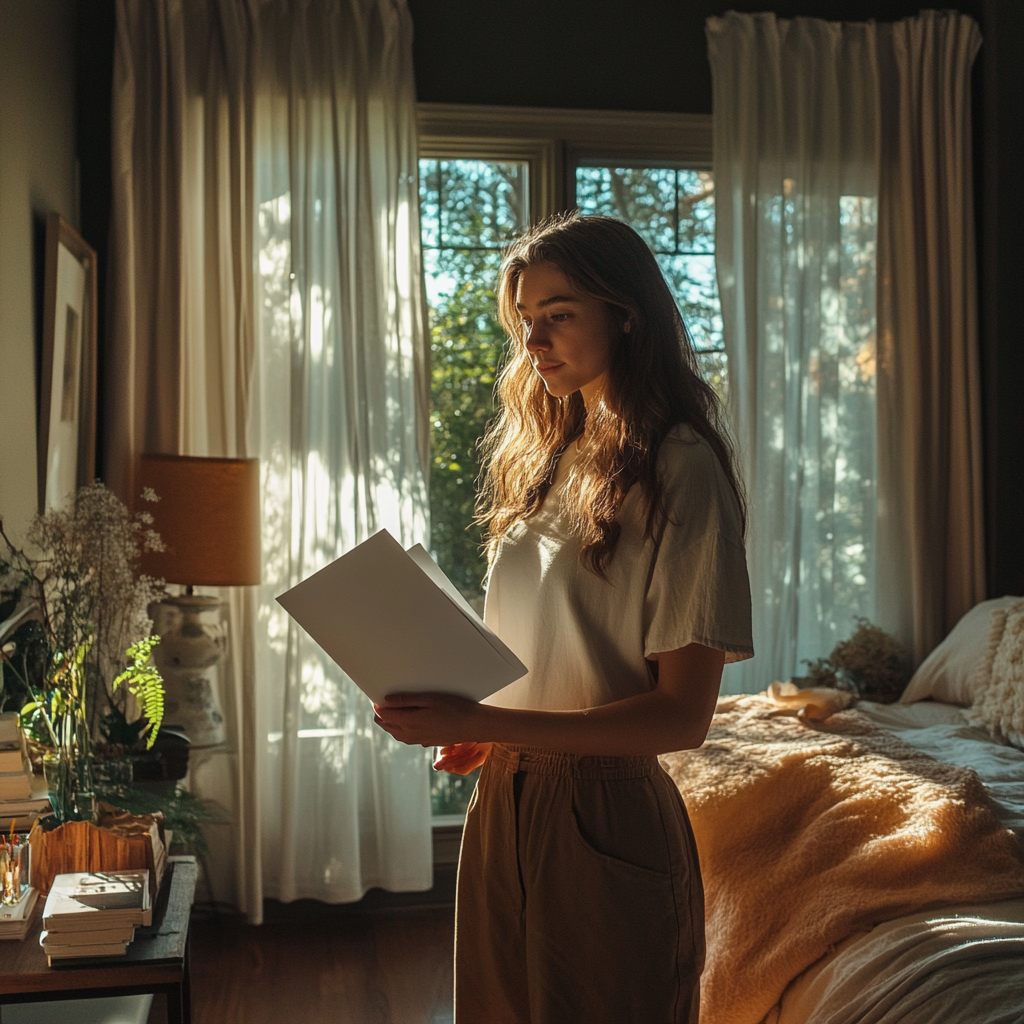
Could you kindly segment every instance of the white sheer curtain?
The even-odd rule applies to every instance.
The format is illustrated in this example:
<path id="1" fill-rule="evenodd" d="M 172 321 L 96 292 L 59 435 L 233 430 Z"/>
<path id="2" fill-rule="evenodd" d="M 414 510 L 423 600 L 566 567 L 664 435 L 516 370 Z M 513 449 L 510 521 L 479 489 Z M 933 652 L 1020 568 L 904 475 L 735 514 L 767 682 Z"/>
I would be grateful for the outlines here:
<path id="1" fill-rule="evenodd" d="M 948 237 L 945 213 L 937 219 L 948 246 L 936 263 L 955 253 L 961 288 L 951 296 L 941 294 L 945 271 L 911 297 L 907 283 L 927 264 L 894 216 L 892 178 L 901 175 L 916 188 L 935 190 L 945 175 L 929 180 L 907 162 L 923 151 L 969 184 L 969 149 L 934 145 L 950 121 L 965 117 L 962 95 L 977 45 L 959 48 L 960 68 L 945 75 L 940 44 L 934 40 L 900 63 L 893 56 L 905 34 L 919 40 L 938 24 L 968 37 L 977 30 L 969 19 L 929 12 L 893 27 L 731 13 L 707 22 L 714 91 L 716 256 L 730 379 L 730 405 L 751 502 L 749 556 L 754 605 L 755 660 L 728 669 L 725 686 L 732 691 L 761 690 L 769 681 L 802 674 L 805 660 L 824 656 L 865 617 L 895 632 L 920 659 L 921 631 L 901 592 L 921 589 L 906 578 L 924 570 L 888 525 L 893 517 L 906 527 L 909 510 L 935 503 L 958 517 L 962 484 L 973 502 L 978 449 L 967 455 L 968 474 L 934 472 L 912 502 L 909 481 L 893 471 L 892 447 L 904 445 L 901 467 L 926 457 L 931 439 L 919 430 L 894 436 L 898 417 L 911 410 L 909 422 L 929 403 L 905 377 L 920 351 L 944 346 L 947 337 L 934 320 L 908 330 L 925 297 L 968 328 L 973 318 L 972 236 L 959 220 Z M 948 104 L 905 112 L 899 128 L 911 138 L 901 155 L 888 130 L 902 93 L 921 87 L 952 96 Z M 935 361 L 934 391 L 958 396 L 967 412 L 977 403 L 976 374 L 958 375 L 947 359 Z M 980 516 L 954 522 L 955 544 L 978 543 Z M 963 343 L 960 370 L 977 364 L 976 338 Z M 902 281 L 887 270 L 893 249 L 899 250 Z M 894 333 L 890 315 L 894 302 L 905 311 L 904 322 Z M 980 558 L 960 596 L 974 591 Z M 950 465 L 949 444 L 930 459 Z M 921 553 L 941 539 L 932 532 L 918 547 Z M 886 252 L 880 254 L 880 224 L 886 225 Z M 953 435 L 966 424 L 959 418 L 947 428 Z M 879 390 L 889 413 L 880 417 Z M 976 443 L 968 429 L 967 449 Z"/>
<path id="2" fill-rule="evenodd" d="M 124 494 L 131 494 L 134 457 L 143 450 L 261 457 L 264 496 L 264 584 L 229 594 L 233 650 L 222 684 L 230 743 L 193 757 L 192 787 L 226 808 L 226 821 L 211 830 L 213 895 L 261 920 L 263 897 L 355 901 L 369 888 L 426 889 L 432 884 L 429 787 L 425 751 L 401 746 L 374 727 L 368 701 L 281 612 L 272 598 L 382 526 L 407 545 L 427 540 L 427 342 L 420 271 L 410 19 L 403 0 L 148 0 L 119 0 L 115 66 L 112 333 L 110 343 L 107 475 Z"/>
<path id="3" fill-rule="evenodd" d="M 263 804 L 265 862 L 276 850 L 277 870 L 265 870 L 265 893 L 284 900 L 312 897 L 333 902 L 356 900 L 372 885 L 394 890 L 428 889 L 433 884 L 428 767 L 425 751 L 397 744 L 374 725 L 370 702 L 272 600 L 283 591 L 384 526 L 405 546 L 428 540 L 426 340 L 419 240 L 415 114 L 411 62 L 411 24 L 403 3 L 365 2 L 357 13 L 349 3 L 275 4 L 265 29 L 278 43 L 265 49 L 255 128 L 257 219 L 258 373 L 254 440 L 265 462 L 265 582 L 259 614 L 255 703 L 265 717 L 267 787 Z"/>

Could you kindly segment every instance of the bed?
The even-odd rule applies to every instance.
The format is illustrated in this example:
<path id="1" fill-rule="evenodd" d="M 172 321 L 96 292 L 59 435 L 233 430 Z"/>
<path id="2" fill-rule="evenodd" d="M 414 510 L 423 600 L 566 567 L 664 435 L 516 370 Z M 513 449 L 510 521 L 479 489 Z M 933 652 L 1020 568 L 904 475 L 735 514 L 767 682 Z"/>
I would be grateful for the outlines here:
<path id="1" fill-rule="evenodd" d="M 707 901 L 707 961 L 702 982 L 702 1024 L 987 1024 L 1024 1022 L 1024 728 L 1024 600 L 1004 599 L 974 609 L 917 672 L 900 705 L 859 703 L 815 721 L 765 694 L 722 698 L 703 747 L 661 758 L 687 802 L 700 854 Z"/>

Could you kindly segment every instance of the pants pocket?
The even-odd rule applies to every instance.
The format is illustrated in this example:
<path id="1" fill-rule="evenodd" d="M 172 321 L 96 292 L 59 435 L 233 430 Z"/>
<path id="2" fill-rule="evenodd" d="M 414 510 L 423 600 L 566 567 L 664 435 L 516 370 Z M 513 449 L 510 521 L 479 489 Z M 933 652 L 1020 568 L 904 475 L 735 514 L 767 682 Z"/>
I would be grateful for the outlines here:
<path id="1" fill-rule="evenodd" d="M 648 779 L 573 780 L 570 804 L 570 829 L 584 853 L 642 877 L 647 874 L 653 879 L 667 879 L 671 873 L 672 859 L 656 794 Z"/>

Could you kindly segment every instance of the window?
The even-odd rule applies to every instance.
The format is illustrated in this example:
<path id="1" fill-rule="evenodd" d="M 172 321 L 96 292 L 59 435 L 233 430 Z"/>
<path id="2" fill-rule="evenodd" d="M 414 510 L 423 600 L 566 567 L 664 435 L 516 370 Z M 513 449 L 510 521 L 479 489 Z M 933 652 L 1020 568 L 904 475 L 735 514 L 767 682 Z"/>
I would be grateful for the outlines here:
<path id="1" fill-rule="evenodd" d="M 714 245 L 714 185 L 710 169 L 638 165 L 624 166 L 622 161 L 580 164 L 575 170 L 575 205 L 584 213 L 608 215 L 629 223 L 651 247 L 681 310 L 695 346 L 706 378 L 725 398 L 727 372 L 715 268 Z"/>
<path id="2" fill-rule="evenodd" d="M 432 456 L 431 477 L 432 555 L 470 601 L 482 611 L 484 563 L 478 530 L 472 523 L 478 465 L 476 445 L 492 412 L 495 374 L 503 356 L 505 337 L 495 315 L 494 287 L 502 246 L 534 220 L 575 205 L 585 212 L 611 215 L 630 223 L 650 243 L 683 312 L 708 379 L 721 392 L 726 387 L 726 369 L 714 266 L 714 201 L 710 165 L 710 118 L 692 116 L 568 111 L 533 111 L 424 104 L 420 109 L 420 190 L 422 243 L 427 296 L 431 315 L 432 381 Z M 439 773 L 432 779 L 432 807 L 436 824 L 462 820 L 476 779 Z"/>
<path id="3" fill-rule="evenodd" d="M 492 394 L 506 339 L 496 318 L 494 287 L 503 245 L 529 223 L 528 166 L 524 161 L 422 158 L 419 163 L 422 241 L 426 289 L 430 309 L 432 381 L 430 494 L 433 555 L 462 593 L 482 612 L 481 583 L 485 569 L 478 530 L 472 529 L 474 490 L 477 468 L 476 445 L 493 411 Z"/>
<path id="4" fill-rule="evenodd" d="M 521 160 L 454 159 L 422 158 L 419 165 L 422 245 L 431 334 L 431 466 L 430 489 L 432 555 L 480 614 L 483 610 L 482 582 L 486 566 L 480 543 L 480 532 L 473 525 L 477 465 L 476 445 L 493 411 L 493 390 L 506 339 L 496 317 L 494 287 L 503 245 L 529 222 L 528 164 Z M 432 816 L 439 824 L 463 818 L 479 772 L 463 777 L 438 772 L 431 779 Z"/>

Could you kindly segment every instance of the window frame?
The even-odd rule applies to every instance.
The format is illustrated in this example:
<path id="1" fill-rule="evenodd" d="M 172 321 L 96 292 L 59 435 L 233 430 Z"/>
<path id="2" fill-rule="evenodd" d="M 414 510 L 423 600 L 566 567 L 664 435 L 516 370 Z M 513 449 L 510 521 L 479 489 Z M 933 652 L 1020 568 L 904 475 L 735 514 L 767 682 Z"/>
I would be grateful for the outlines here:
<path id="1" fill-rule="evenodd" d="M 641 161 L 648 166 L 684 164 L 696 170 L 712 169 L 712 115 L 663 112 L 634 112 L 553 108 L 520 108 L 480 105 L 417 103 L 420 157 L 431 159 L 456 158 L 527 161 L 531 223 L 575 206 L 575 172 L 578 164 L 591 160 Z"/>

